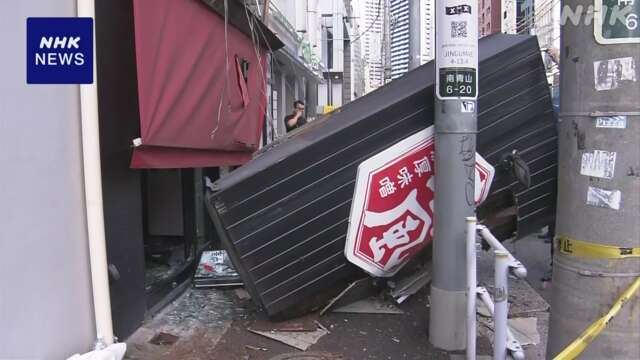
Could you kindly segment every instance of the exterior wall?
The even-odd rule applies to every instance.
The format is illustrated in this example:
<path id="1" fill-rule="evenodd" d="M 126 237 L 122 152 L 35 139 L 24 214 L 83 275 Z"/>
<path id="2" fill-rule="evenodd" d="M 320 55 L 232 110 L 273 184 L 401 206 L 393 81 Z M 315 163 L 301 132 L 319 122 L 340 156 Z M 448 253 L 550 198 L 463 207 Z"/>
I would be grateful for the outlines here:
<path id="1" fill-rule="evenodd" d="M 271 81 L 272 93 L 276 98 L 272 100 L 271 106 L 275 109 L 272 120 L 268 125 L 277 124 L 275 131 L 271 129 L 277 136 L 285 135 L 284 117 L 292 108 L 292 99 L 299 98 L 307 104 L 306 116 L 309 121 L 315 118 L 317 98 L 314 97 L 317 92 L 316 88 L 321 80 L 320 58 L 321 42 L 321 24 L 318 7 L 324 1 L 316 0 L 272 0 L 268 3 L 270 8 L 268 26 L 284 43 L 285 47 L 274 52 L 271 71 L 273 75 Z M 257 12 L 262 12 L 263 0 L 255 1 L 247 4 Z M 283 76 L 296 77 L 297 81 L 288 83 L 284 82 L 279 78 Z M 258 9 L 251 4 L 259 3 Z"/>
<path id="2" fill-rule="evenodd" d="M 98 83 L 102 184 L 104 205 L 105 234 L 107 243 L 107 259 L 110 265 L 115 266 L 121 276 L 110 283 L 110 291 L 114 334 L 121 339 L 127 338 L 142 323 L 147 309 L 152 307 L 158 296 L 146 295 L 145 288 L 144 265 L 143 207 L 142 180 L 141 170 L 129 168 L 132 153 L 131 140 L 140 136 L 136 65 L 135 56 L 133 6 L 132 1 L 118 1 L 112 2 L 96 1 L 95 29 L 96 47 L 99 55 L 96 60 Z"/>
<path id="3" fill-rule="evenodd" d="M 435 55 L 435 0 L 421 0 L 420 4 L 421 22 L 420 26 L 421 30 L 421 65 L 434 59 Z"/>
<path id="4" fill-rule="evenodd" d="M 384 72 L 383 65 L 382 42 L 382 32 L 384 12 L 383 9 L 385 0 L 381 2 L 377 0 L 358 0 L 356 7 L 358 12 L 357 16 L 363 20 L 360 25 L 360 32 L 362 35 L 363 60 L 365 61 L 365 94 L 377 88 L 383 84 L 383 78 Z"/>
<path id="5" fill-rule="evenodd" d="M 533 27 L 535 22 L 534 0 L 516 0 L 516 27 L 517 33 L 522 34 L 529 34 Z"/>
<path id="6" fill-rule="evenodd" d="M 534 0 L 535 16 L 535 34 L 538 38 L 541 49 L 560 49 L 560 28 L 561 4 L 559 1 L 545 0 Z"/>
<path id="7" fill-rule="evenodd" d="M 25 75 L 26 17 L 76 16 L 75 0 L 41 0 L 37 1 L 0 1 L 0 39 L 11 51 L 4 52 L 0 91 L 0 165 L 3 175 L 0 191 L 0 289 L 0 359 L 63 359 L 77 352 L 85 352 L 91 348 L 95 337 L 84 203 L 81 150 L 79 89 L 78 85 L 27 85 Z"/>
<path id="8" fill-rule="evenodd" d="M 479 37 L 482 37 L 501 32 L 502 30 L 502 17 L 503 15 L 501 11 L 502 4 L 502 0 L 478 0 L 478 33 Z"/>
<path id="9" fill-rule="evenodd" d="M 390 0 L 390 38 L 391 78 L 393 79 L 398 78 L 408 71 L 409 55 L 409 0 Z"/>
<path id="10" fill-rule="evenodd" d="M 352 52 L 350 43 L 347 39 L 344 43 L 344 65 L 345 63 L 343 78 L 342 101 L 341 99 L 342 104 L 345 104 L 351 101 L 353 96 L 353 86 L 352 79 L 353 81 L 352 66 Z"/>
<path id="11" fill-rule="evenodd" d="M 513 34 L 517 33 L 516 18 L 517 20 L 517 9 L 516 0 L 502 0 L 502 4 L 501 8 L 502 12 L 501 29 L 502 32 L 508 34 Z"/>
<path id="12" fill-rule="evenodd" d="M 390 29 L 391 75 L 392 79 L 398 78 L 408 71 L 409 59 L 409 0 L 390 0 Z M 434 57 L 435 35 L 435 0 L 420 0 L 419 4 L 420 14 L 420 60 L 421 64 L 431 61 Z"/>

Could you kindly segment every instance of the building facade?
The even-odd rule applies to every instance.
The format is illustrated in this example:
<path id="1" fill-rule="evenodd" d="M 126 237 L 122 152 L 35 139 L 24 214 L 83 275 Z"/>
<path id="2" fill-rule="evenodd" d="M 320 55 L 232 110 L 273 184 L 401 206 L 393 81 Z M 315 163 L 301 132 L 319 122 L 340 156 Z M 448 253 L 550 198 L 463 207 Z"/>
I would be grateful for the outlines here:
<path id="1" fill-rule="evenodd" d="M 410 36 L 409 13 L 410 0 L 389 0 L 390 57 L 391 79 L 398 78 L 408 71 L 410 54 L 409 43 Z M 419 0 L 420 22 L 420 50 L 420 63 L 423 64 L 430 61 L 434 58 L 435 8 L 435 0 Z"/>
<path id="2" fill-rule="evenodd" d="M 365 92 L 369 92 L 383 85 L 384 83 L 384 62 L 383 35 L 384 9 L 386 0 L 355 0 L 357 3 L 358 17 L 362 19 L 360 26 L 360 34 L 362 42 L 362 56 L 364 64 Z"/>
<path id="3" fill-rule="evenodd" d="M 501 21 L 501 32 L 508 34 L 517 34 L 517 28 L 516 24 L 517 18 L 517 5 L 516 0 L 502 0 L 501 5 L 502 16 Z"/>
<path id="4" fill-rule="evenodd" d="M 478 0 L 478 34 L 479 38 L 493 34 L 502 32 L 502 20 L 503 14 L 501 10 L 502 8 L 502 0 Z"/>
<path id="5" fill-rule="evenodd" d="M 0 107 L 3 113 L 0 135 L 1 148 L 0 165 L 3 170 L 3 185 L 0 191 L 0 216 L 2 228 L 0 235 L 0 284 L 3 290 L 0 298 L 0 359 L 65 359 L 75 353 L 89 351 L 95 338 L 83 181 L 79 85 L 27 85 L 24 72 L 26 60 L 26 32 L 25 19 L 29 17 L 75 17 L 76 13 L 76 0 L 43 0 L 36 2 L 0 2 L 0 11 L 4 17 L 0 24 L 0 38 L 5 45 L 16 50 L 7 53 L 3 58 L 2 74 L 3 84 L 0 88 Z"/>
<path id="6" fill-rule="evenodd" d="M 267 18 L 268 26 L 281 40 L 285 44 L 284 48 L 271 53 L 268 87 L 268 104 L 266 125 L 264 130 L 265 138 L 264 143 L 269 143 L 286 133 L 284 117 L 292 111 L 294 100 L 301 100 L 305 102 L 307 110 L 306 117 L 311 121 L 317 116 L 318 98 L 318 85 L 323 82 L 321 64 L 319 53 L 320 38 L 318 37 L 320 26 L 314 15 L 318 0 L 301 1 L 289 0 L 270 0 Z M 263 0 L 250 7 L 252 11 L 261 17 L 264 4 Z"/>
<path id="7" fill-rule="evenodd" d="M 535 23 L 534 0 L 516 0 L 516 33 L 521 34 L 529 34 L 533 28 Z"/>

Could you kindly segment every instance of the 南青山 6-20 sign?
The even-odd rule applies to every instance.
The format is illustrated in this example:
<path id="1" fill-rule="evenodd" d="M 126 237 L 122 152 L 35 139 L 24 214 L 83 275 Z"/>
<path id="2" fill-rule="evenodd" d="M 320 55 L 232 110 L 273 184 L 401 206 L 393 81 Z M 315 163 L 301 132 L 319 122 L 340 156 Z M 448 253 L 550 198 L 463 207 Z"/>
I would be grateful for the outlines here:
<path id="1" fill-rule="evenodd" d="M 407 138 L 366 160 L 359 165 L 346 242 L 345 253 L 348 260 L 374 276 L 392 276 L 415 254 L 425 247 L 431 241 L 433 230 L 433 201 L 435 188 L 434 167 L 434 131 L 432 126 Z M 494 168 L 476 153 L 475 196 L 476 203 L 482 202 L 488 194 L 494 173 Z"/>
<path id="2" fill-rule="evenodd" d="M 473 100 L 477 99 L 478 83 L 478 77 L 477 73 L 478 63 L 477 43 L 478 39 L 478 28 L 477 1 L 461 0 L 444 0 L 444 6 L 437 6 L 436 39 L 436 94 L 439 99 L 462 99 Z"/>
<path id="3" fill-rule="evenodd" d="M 605 44 L 640 43 L 640 26 L 639 22 L 640 10 L 640 0 L 595 0 L 594 31 L 594 35 L 598 43 Z"/>

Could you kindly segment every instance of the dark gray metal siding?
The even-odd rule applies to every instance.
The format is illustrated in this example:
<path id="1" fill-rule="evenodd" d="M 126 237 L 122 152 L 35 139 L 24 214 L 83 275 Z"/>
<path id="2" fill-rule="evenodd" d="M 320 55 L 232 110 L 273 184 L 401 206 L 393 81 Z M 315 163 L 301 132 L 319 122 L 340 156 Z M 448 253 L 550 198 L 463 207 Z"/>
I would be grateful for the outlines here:
<path id="1" fill-rule="evenodd" d="M 433 99 L 434 65 L 430 62 L 377 90 L 341 108 L 326 119 L 317 121 L 291 134 L 220 182 L 220 191 L 209 198 L 211 212 L 221 236 L 254 299 L 272 316 L 299 302 L 304 298 L 328 288 L 337 281 L 358 271 L 344 258 L 343 250 L 357 167 L 365 159 L 433 123 Z M 556 133 L 549 92 L 536 38 L 527 36 L 494 35 L 480 40 L 480 82 L 478 151 L 492 164 L 497 164 L 503 154 L 518 150 L 529 164 L 533 173 L 531 189 L 521 188 L 509 174 L 497 172 L 491 197 L 507 199 L 499 203 L 499 210 L 516 204 L 519 231 L 529 232 L 553 217 L 555 207 Z"/>

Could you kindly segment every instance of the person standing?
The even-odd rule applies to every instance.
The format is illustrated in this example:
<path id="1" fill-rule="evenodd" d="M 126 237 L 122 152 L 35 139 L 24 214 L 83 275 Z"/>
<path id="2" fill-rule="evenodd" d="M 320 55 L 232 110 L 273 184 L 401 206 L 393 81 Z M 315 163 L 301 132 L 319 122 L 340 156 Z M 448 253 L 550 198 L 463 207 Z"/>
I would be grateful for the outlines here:
<path id="1" fill-rule="evenodd" d="M 307 122 L 304 116 L 305 105 L 303 101 L 299 100 L 295 100 L 293 104 L 294 109 L 292 114 L 288 115 L 284 118 L 287 132 L 289 132 L 297 128 L 298 128 L 307 123 Z"/>

